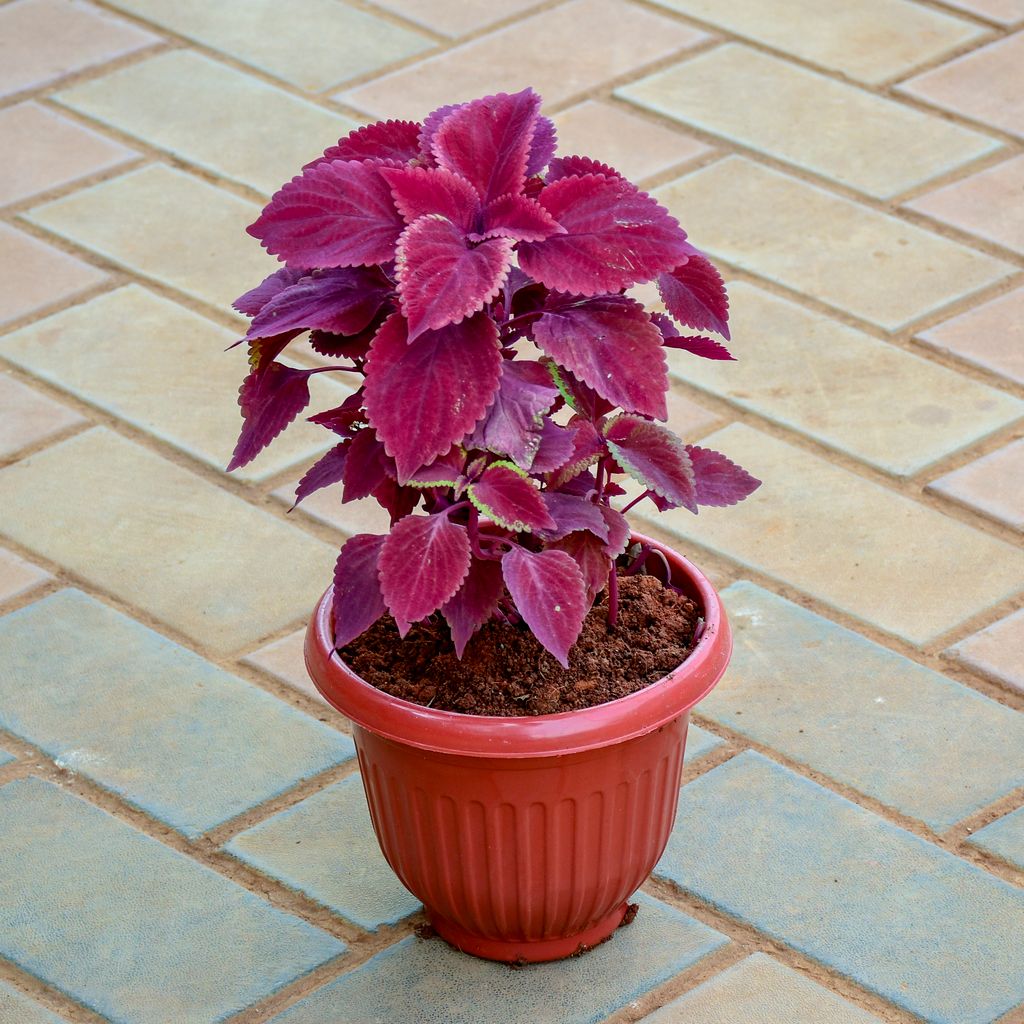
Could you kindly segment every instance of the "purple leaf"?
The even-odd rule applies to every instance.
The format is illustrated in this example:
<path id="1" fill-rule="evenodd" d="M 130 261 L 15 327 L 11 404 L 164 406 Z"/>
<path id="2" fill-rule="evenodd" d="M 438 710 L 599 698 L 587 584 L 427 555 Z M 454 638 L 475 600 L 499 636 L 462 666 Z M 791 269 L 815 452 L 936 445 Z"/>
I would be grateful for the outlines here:
<path id="1" fill-rule="evenodd" d="M 554 123 L 548 118 L 541 115 L 537 119 L 525 173 L 528 178 L 538 174 L 547 167 L 555 153 L 557 141 L 557 133 Z"/>
<path id="2" fill-rule="evenodd" d="M 540 242 L 526 242 L 519 244 L 519 264 L 531 277 L 552 289 L 583 295 L 615 292 L 650 279 L 682 262 L 686 256 L 685 235 L 675 219 L 656 201 L 623 179 L 590 174 L 580 177 L 566 177 L 544 188 L 538 201 L 566 231 Z"/>
<path id="3" fill-rule="evenodd" d="M 687 444 L 686 448 L 692 463 L 696 492 L 696 504 L 701 505 L 719 507 L 731 506 L 744 499 L 761 485 L 761 481 L 751 475 L 719 452 Z"/>
<path id="4" fill-rule="evenodd" d="M 540 443 L 529 469 L 534 473 L 549 473 L 565 465 L 572 455 L 577 431 L 557 424 L 546 418 L 542 426 Z"/>
<path id="5" fill-rule="evenodd" d="M 347 540 L 342 548 L 335 567 L 333 601 L 334 635 L 336 648 L 344 647 L 374 624 L 386 612 L 378 577 L 378 559 L 387 537 L 368 534 L 357 534 Z"/>
<path id="6" fill-rule="evenodd" d="M 310 399 L 308 378 L 315 370 L 297 370 L 272 361 L 261 370 L 250 373 L 240 387 L 238 400 L 244 423 L 230 462 L 227 467 L 228 473 L 246 465 L 290 424 L 308 404 Z"/>
<path id="7" fill-rule="evenodd" d="M 383 445 L 371 428 L 364 428 L 355 434 L 349 447 L 349 452 L 343 475 L 344 485 L 342 502 L 346 503 L 366 497 L 373 493 L 388 477 L 392 467 L 385 453 Z"/>
<path id="8" fill-rule="evenodd" d="M 342 160 L 385 159 L 407 164 L 419 156 L 419 134 L 422 126 L 414 122 L 390 120 L 373 123 L 356 129 L 324 151 L 323 155 L 305 166 L 304 170 L 326 161 Z"/>
<path id="9" fill-rule="evenodd" d="M 300 502 L 313 493 L 342 480 L 345 471 L 349 445 L 348 442 L 342 442 L 331 449 L 308 469 L 297 485 L 294 502 L 289 511 L 298 506 Z"/>
<path id="10" fill-rule="evenodd" d="M 538 530 L 555 528 L 555 523 L 548 511 L 541 493 L 526 474 L 510 463 L 496 462 L 487 468 L 479 479 L 468 487 L 468 497 L 484 516 L 503 528 L 517 532 L 532 532 Z"/>
<path id="11" fill-rule="evenodd" d="M 355 424 L 365 420 L 365 416 L 362 410 L 362 394 L 361 390 L 347 396 L 341 405 L 329 410 L 308 417 L 308 421 L 324 427 L 329 430 L 343 437 L 352 437 L 352 429 Z"/>
<path id="12" fill-rule="evenodd" d="M 486 303 L 497 295 L 511 263 L 513 241 L 501 238 L 487 241 L 475 246 L 468 243 L 462 230 L 446 220 L 424 217 L 407 228 L 398 245 L 398 277 L 402 309 L 409 322 L 409 342 L 413 341 L 424 332 L 459 323 L 466 317 L 481 310 Z"/>
<path id="13" fill-rule="evenodd" d="M 586 156 L 578 155 L 570 155 L 552 160 L 546 177 L 547 183 L 551 184 L 566 177 L 580 177 L 590 174 L 597 174 L 612 178 L 623 178 L 622 174 L 608 165 Z"/>
<path id="14" fill-rule="evenodd" d="M 575 531 L 584 530 L 593 533 L 603 541 L 609 541 L 609 526 L 602 514 L 602 508 L 586 497 L 558 491 L 546 491 L 542 496 L 549 513 L 556 524 L 554 528 L 544 531 L 540 534 L 546 542 L 560 539 Z"/>
<path id="15" fill-rule="evenodd" d="M 493 404 L 467 441 L 469 447 L 486 449 L 499 454 L 508 456 L 523 469 L 530 470 L 541 443 L 544 423 L 543 416 L 553 405 L 558 394 L 545 367 L 534 361 L 507 361 L 502 362 L 502 373 L 498 391 Z"/>
<path id="16" fill-rule="evenodd" d="M 458 592 L 440 609 L 449 624 L 457 656 L 460 660 L 470 637 L 494 614 L 504 590 L 504 582 L 500 562 L 472 558 L 468 575 Z"/>
<path id="17" fill-rule="evenodd" d="M 370 160 L 358 161 L 321 162 L 293 179 L 274 195 L 257 220 L 247 229 L 271 253 L 291 264 L 306 267 L 370 266 L 394 259 L 396 242 L 405 224 L 393 202 L 388 184 L 381 175 L 382 164 Z"/>
<path id="18" fill-rule="evenodd" d="M 374 337 L 382 324 L 395 310 L 394 306 L 388 301 L 366 328 L 352 335 L 336 334 L 314 329 L 308 339 L 311 348 L 317 353 L 332 358 L 346 358 L 352 360 L 364 358 Z"/>
<path id="19" fill-rule="evenodd" d="M 668 273 L 658 275 L 658 289 L 668 311 L 675 320 L 696 330 L 711 330 L 729 340 L 728 317 L 728 297 L 721 276 L 708 259 L 691 246 L 687 245 L 688 259 Z"/>
<path id="20" fill-rule="evenodd" d="M 574 560 L 581 574 L 586 590 L 587 606 L 592 605 L 595 598 L 604 588 L 607 583 L 612 563 L 605 550 L 606 546 L 602 540 L 589 532 L 580 531 L 572 533 L 561 539 L 552 543 L 549 548 L 566 554 Z"/>
<path id="21" fill-rule="evenodd" d="M 472 184 L 485 204 L 508 193 L 519 194 L 522 190 L 541 103 L 540 97 L 530 88 L 515 94 L 499 94 L 472 101 L 462 106 L 444 119 L 432 141 L 432 149 L 439 165 L 460 175 Z"/>
<path id="22" fill-rule="evenodd" d="M 506 195 L 494 200 L 483 208 L 481 215 L 481 231 L 470 234 L 470 238 L 475 241 L 497 236 L 512 238 L 519 241 L 540 241 L 555 234 L 564 233 L 563 229 L 539 203 L 522 195 Z"/>
<path id="23" fill-rule="evenodd" d="M 341 335 L 353 335 L 367 327 L 390 294 L 391 286 L 379 271 L 365 268 L 332 268 L 311 272 L 295 283 L 281 290 L 268 301 L 252 322 L 248 332 L 248 337 L 263 337 L 270 333 L 277 334 L 294 329 L 317 329 Z"/>
<path id="24" fill-rule="evenodd" d="M 425 516 L 409 515 L 393 526 L 385 542 L 379 561 L 379 578 L 385 603 L 394 617 L 411 623 L 426 617 L 448 602 L 460 588 L 469 571 L 471 554 L 469 538 L 465 527 L 452 523 L 446 513 Z"/>
<path id="25" fill-rule="evenodd" d="M 677 336 L 664 339 L 665 347 L 683 350 L 707 359 L 735 361 L 735 358 L 724 345 L 714 339 L 703 336 Z"/>
<path id="26" fill-rule="evenodd" d="M 567 302 L 557 308 L 546 310 L 534 326 L 534 339 L 539 347 L 557 363 L 565 367 L 615 406 L 663 419 L 667 417 L 666 394 L 669 385 L 661 333 L 651 322 L 639 303 L 624 296 L 603 296 L 579 302 Z"/>
<path id="27" fill-rule="evenodd" d="M 302 330 L 296 329 L 272 336 L 247 339 L 240 339 L 244 341 L 248 340 L 248 362 L 251 370 L 261 372 L 276 359 L 292 340 L 302 333 Z"/>
<path id="28" fill-rule="evenodd" d="M 618 510 L 602 504 L 598 506 L 607 525 L 609 531 L 604 551 L 612 559 L 616 558 L 626 550 L 631 536 L 631 531 L 626 517 Z"/>
<path id="29" fill-rule="evenodd" d="M 436 164 L 434 149 L 434 141 L 438 131 L 447 118 L 467 104 L 461 103 L 441 106 L 429 114 L 424 120 L 419 135 L 419 159 L 425 163 L 432 165 Z"/>
<path id="30" fill-rule="evenodd" d="M 421 495 L 415 488 L 402 487 L 392 478 L 388 476 L 373 492 L 373 496 L 381 506 L 389 513 L 392 523 L 397 522 L 411 513 L 419 502 Z"/>
<path id="31" fill-rule="evenodd" d="M 614 404 L 606 400 L 590 387 L 582 382 L 565 367 L 557 364 L 548 356 L 545 362 L 554 382 L 566 403 L 574 412 L 586 419 L 596 422 L 615 408 Z"/>
<path id="32" fill-rule="evenodd" d="M 590 466 L 597 462 L 605 450 L 605 442 L 591 422 L 581 419 L 575 419 L 570 426 L 572 432 L 572 446 L 569 456 L 552 474 L 548 484 L 553 488 L 557 488 L 576 477 Z"/>
<path id="33" fill-rule="evenodd" d="M 480 205 L 480 199 L 475 189 L 469 182 L 450 171 L 438 168 L 404 167 L 400 168 L 382 168 L 381 173 L 390 185 L 393 199 L 399 211 L 408 223 L 412 223 L 421 217 L 427 215 L 444 217 L 465 231 L 469 231 L 473 227 Z"/>
<path id="34" fill-rule="evenodd" d="M 490 407 L 497 391 L 502 364 L 495 323 L 483 314 L 423 335 L 409 346 L 406 321 L 396 313 L 383 326 L 372 343 L 366 366 L 365 403 L 368 418 L 397 464 L 399 482 L 404 483 L 416 470 L 434 460 L 467 435 Z"/>
<path id="35" fill-rule="evenodd" d="M 696 499 L 693 467 L 685 446 L 668 428 L 637 416 L 622 414 L 607 424 L 604 431 L 609 450 L 616 461 L 627 473 L 650 490 L 674 503 L 696 511 Z"/>
<path id="36" fill-rule="evenodd" d="M 298 268 L 282 267 L 272 273 L 259 285 L 239 297 L 232 305 L 238 312 L 251 317 L 257 315 L 270 300 L 282 290 L 296 283 L 307 272 Z"/>
<path id="37" fill-rule="evenodd" d="M 549 549 L 535 553 L 515 544 L 502 557 L 502 569 L 505 583 L 520 615 L 537 639 L 564 667 L 568 669 L 568 651 L 579 636 L 589 605 L 584 578 L 575 560 L 564 551 Z"/>
<path id="38" fill-rule="evenodd" d="M 458 485 L 465 459 L 465 453 L 460 447 L 456 445 L 429 465 L 420 468 L 409 478 L 408 483 L 412 487 L 429 489 L 435 487 L 454 488 Z"/>

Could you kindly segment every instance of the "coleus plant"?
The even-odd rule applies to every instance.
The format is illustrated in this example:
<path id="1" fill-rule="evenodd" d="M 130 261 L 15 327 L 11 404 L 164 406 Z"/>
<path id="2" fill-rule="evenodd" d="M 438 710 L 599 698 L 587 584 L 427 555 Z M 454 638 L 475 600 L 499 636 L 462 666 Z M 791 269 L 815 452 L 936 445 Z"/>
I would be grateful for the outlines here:
<path id="1" fill-rule="evenodd" d="M 244 422 L 229 470 L 246 465 L 308 406 L 310 376 L 339 369 L 360 376 L 360 385 L 342 404 L 308 418 L 335 435 L 337 443 L 300 479 L 295 504 L 321 488 L 341 482 L 343 502 L 372 496 L 390 513 L 387 535 L 358 534 L 344 543 L 335 568 L 334 618 L 337 647 L 345 646 L 388 613 L 404 637 L 411 624 L 434 616 L 446 619 L 459 658 L 476 629 L 493 617 L 524 625 L 563 666 L 596 597 L 608 588 L 608 618 L 614 626 L 617 610 L 616 564 L 630 544 L 628 522 L 611 500 L 626 493 L 618 480 L 627 474 L 640 484 L 640 496 L 662 509 L 733 505 L 760 483 L 717 451 L 686 444 L 664 425 L 669 382 L 664 348 L 681 349 L 701 358 L 732 359 L 726 347 L 703 332 L 729 339 L 727 298 L 721 276 L 664 208 L 611 167 L 584 156 L 555 156 L 556 135 L 536 93 L 528 89 L 440 108 L 420 123 L 387 120 L 358 129 L 325 151 L 278 191 L 248 231 L 285 265 L 237 300 L 235 308 L 252 318 L 247 335 L 250 369 L 238 395 Z M 303 369 L 277 361 L 286 346 L 308 330 L 311 349 L 334 363 Z M 653 280 L 670 315 L 648 312 L 627 290 Z"/>

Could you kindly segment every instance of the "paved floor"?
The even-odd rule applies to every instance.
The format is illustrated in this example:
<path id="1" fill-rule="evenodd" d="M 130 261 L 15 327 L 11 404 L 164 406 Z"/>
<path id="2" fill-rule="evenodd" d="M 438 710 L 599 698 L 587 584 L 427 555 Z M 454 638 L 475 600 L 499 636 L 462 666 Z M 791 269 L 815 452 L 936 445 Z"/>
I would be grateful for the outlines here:
<path id="1" fill-rule="evenodd" d="M 922 1020 L 959 1024 L 1024 1022 L 1024 553 L 1024 0 L 657 0 L 108 0 L 14 0 L 0 7 L 0 1023 L 321 1024 L 574 1024 L 645 1019 L 658 1024 L 860 1024 Z M 566 151 L 586 151 L 624 170 L 665 202 L 732 280 L 735 365 L 677 359 L 672 421 L 692 441 L 708 437 L 767 483 L 736 511 L 668 514 L 654 527 L 708 568 L 723 590 L 738 634 L 735 661 L 720 689 L 698 709 L 675 837 L 644 894 L 638 922 L 587 958 L 515 973 L 413 937 L 418 905 L 387 873 L 370 833 L 346 725 L 312 694 L 300 668 L 299 627 L 327 578 L 340 535 L 374 523 L 374 511 L 324 494 L 286 517 L 290 489 L 325 441 L 300 427 L 237 478 L 221 472 L 234 441 L 242 352 L 223 353 L 240 329 L 228 303 L 268 272 L 269 261 L 243 229 L 273 189 L 361 118 L 420 116 L 437 104 L 532 83 L 546 96 Z"/>

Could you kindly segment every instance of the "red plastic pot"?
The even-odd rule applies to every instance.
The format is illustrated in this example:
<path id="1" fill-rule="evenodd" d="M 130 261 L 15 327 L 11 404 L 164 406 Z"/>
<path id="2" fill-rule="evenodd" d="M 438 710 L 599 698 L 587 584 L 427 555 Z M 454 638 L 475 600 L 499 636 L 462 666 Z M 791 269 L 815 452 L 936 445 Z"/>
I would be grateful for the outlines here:
<path id="1" fill-rule="evenodd" d="M 674 823 L 689 711 L 721 679 L 732 651 L 731 634 L 720 599 L 708 580 L 685 557 L 637 534 L 634 539 L 662 550 L 672 567 L 674 582 L 698 602 L 706 625 L 693 652 L 679 668 L 641 691 L 599 706 L 560 714 L 513 718 L 474 716 L 435 710 L 389 696 L 361 679 L 333 652 L 330 588 L 319 602 L 306 634 L 305 655 L 309 674 L 326 701 L 350 718 L 371 817 L 384 856 L 404 885 L 423 902 L 434 929 L 454 946 L 480 957 L 507 962 L 537 962 L 563 958 L 606 939 L 623 921 L 628 899 L 645 880 L 663 852 Z"/>

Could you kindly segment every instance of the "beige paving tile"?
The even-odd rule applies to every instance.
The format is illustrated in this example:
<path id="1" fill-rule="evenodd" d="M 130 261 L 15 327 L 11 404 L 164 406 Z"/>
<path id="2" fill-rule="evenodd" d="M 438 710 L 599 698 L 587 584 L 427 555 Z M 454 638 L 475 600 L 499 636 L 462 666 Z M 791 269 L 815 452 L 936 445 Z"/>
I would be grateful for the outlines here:
<path id="1" fill-rule="evenodd" d="M 349 535 L 360 533 L 386 533 L 390 523 L 388 513 L 371 497 L 343 504 L 341 484 L 336 484 L 314 492 L 289 514 L 296 518 L 304 514 L 322 524 L 339 530 Z M 271 496 L 290 509 L 295 499 L 295 492 L 301 473 L 291 481 L 274 490 Z"/>
<path id="2" fill-rule="evenodd" d="M 961 9 L 969 13 L 1004 24 L 1014 23 L 1024 18 L 1024 0 L 944 0 L 948 5 Z"/>
<path id="3" fill-rule="evenodd" d="M 228 312 L 233 300 L 264 278 L 276 265 L 244 230 L 258 215 L 260 207 L 183 172 L 156 163 L 34 208 L 23 216 L 29 220 L 105 256 L 132 270 L 182 291 Z"/>
<path id="4" fill-rule="evenodd" d="M 968 666 L 998 679 L 1019 690 L 1024 691 L 1024 609 L 1021 609 L 951 647 L 949 653 Z"/>
<path id="5" fill-rule="evenodd" d="M 30 563 L 4 548 L 0 548 L 0 601 L 6 601 L 22 595 L 53 578 L 50 574 Z"/>
<path id="6" fill-rule="evenodd" d="M 244 346 L 225 352 L 238 335 L 136 285 L 129 285 L 0 338 L 0 355 L 52 383 L 175 446 L 215 468 L 222 470 L 229 460 L 241 424 L 236 392 L 247 371 Z M 327 431 L 300 418 L 250 465 L 232 475 L 244 480 L 261 480 L 327 450 L 332 442 Z M 311 411 L 339 405 L 351 391 L 319 373 L 311 379 Z"/>
<path id="7" fill-rule="evenodd" d="M 953 169 L 999 147 L 999 143 L 992 138 L 740 44 L 726 44 L 617 90 L 615 94 L 639 105 L 814 172 L 872 196 L 887 198 Z"/>
<path id="8" fill-rule="evenodd" d="M 826 11 L 817 0 L 696 0 L 654 0 L 664 6 L 863 82 L 877 83 L 910 70 L 985 34 L 985 29 L 910 0 L 859 0 L 855 3 L 829 5 Z"/>
<path id="9" fill-rule="evenodd" d="M 1024 554 L 1014 547 L 804 451 L 741 424 L 733 424 L 703 440 L 702 445 L 720 451 L 765 482 L 761 488 L 741 505 L 726 509 L 703 508 L 696 518 L 683 508 L 653 517 L 652 521 L 685 540 L 693 540 L 748 567 L 793 586 L 831 606 L 912 643 L 924 644 L 1024 587 Z"/>
<path id="10" fill-rule="evenodd" d="M 485 27 L 499 20 L 505 20 L 539 5 L 544 0 L 505 0 L 499 5 L 490 0 L 376 0 L 376 5 L 436 32 L 451 37 L 458 37 Z"/>
<path id="11" fill-rule="evenodd" d="M 1018 288 L 926 330 L 918 336 L 931 347 L 954 355 L 978 366 L 1020 383 L 1024 384 L 1024 288 Z"/>
<path id="12" fill-rule="evenodd" d="M 927 489 L 951 498 L 1020 530 L 1024 530 L 1024 440 L 1018 440 L 934 481 Z"/>
<path id="13" fill-rule="evenodd" d="M 332 548 L 207 481 L 104 428 L 94 428 L 0 471 L 0 505 L 4 510 L 0 533 L 186 634 L 215 654 L 223 654 L 258 640 L 306 616 L 329 579 L 336 554 Z"/>
<path id="14" fill-rule="evenodd" d="M 1012 266 L 902 221 L 740 157 L 728 157 L 657 189 L 654 194 L 675 213 L 695 244 L 744 269 L 790 287 L 893 331 L 1012 272 Z"/>
<path id="15" fill-rule="evenodd" d="M 729 283 L 732 340 L 728 345 L 737 362 L 714 362 L 676 350 L 667 350 L 671 370 L 678 378 L 900 477 L 913 474 L 940 458 L 977 441 L 1024 415 L 1024 403 L 1004 393 L 743 282 Z"/>
<path id="16" fill-rule="evenodd" d="M 16 0 L 0 7 L 0 96 L 47 84 L 75 71 L 94 66 L 160 41 L 160 37 L 153 35 L 82 0 Z"/>
<path id="17" fill-rule="evenodd" d="M 265 672 L 275 679 L 309 696 L 326 708 L 330 707 L 316 689 L 310 679 L 305 667 L 303 650 L 306 630 L 302 628 L 244 657 L 241 662 Z"/>
<path id="18" fill-rule="evenodd" d="M 136 152 L 34 102 L 26 102 L 0 110 L 0 141 L 7 158 L 0 165 L 0 205 L 16 202 L 33 195 L 77 180 L 86 176 L 118 166 L 138 156 Z"/>
<path id="19" fill-rule="evenodd" d="M 336 0 L 245 0 L 244 5 L 204 0 L 112 0 L 113 5 L 307 90 L 320 91 L 414 55 L 432 45 L 426 37 Z"/>
<path id="20" fill-rule="evenodd" d="M 911 79 L 899 87 L 902 91 L 927 102 L 1014 134 L 1024 135 L 1024 90 L 1021 86 L 1021 69 L 1024 65 L 1024 32 L 1017 32 Z"/>
<path id="21" fill-rule="evenodd" d="M 250 186 L 269 195 L 294 176 L 305 163 L 357 126 L 356 122 L 298 98 L 259 79 L 189 50 L 175 50 L 89 81 L 58 94 L 55 99 L 69 107 L 225 177 Z"/>
<path id="22" fill-rule="evenodd" d="M 908 202 L 908 207 L 1017 252 L 1024 253 L 1024 156 L 1019 156 Z"/>
<path id="23" fill-rule="evenodd" d="M 7 225 L 0 222 L 0 280 L 4 281 L 0 293 L 0 324 L 9 322 L 70 298 L 107 280 L 106 274 L 76 258 Z"/>
<path id="24" fill-rule="evenodd" d="M 532 85 L 549 104 L 555 104 L 704 40 L 706 35 L 623 0 L 572 0 L 344 93 L 337 98 L 378 117 L 419 119 L 435 107 L 501 91 L 514 91 Z"/>
<path id="25" fill-rule="evenodd" d="M 0 459 L 9 457 L 28 446 L 44 440 L 85 421 L 78 413 L 15 379 L 7 373 L 0 373 Z"/>

